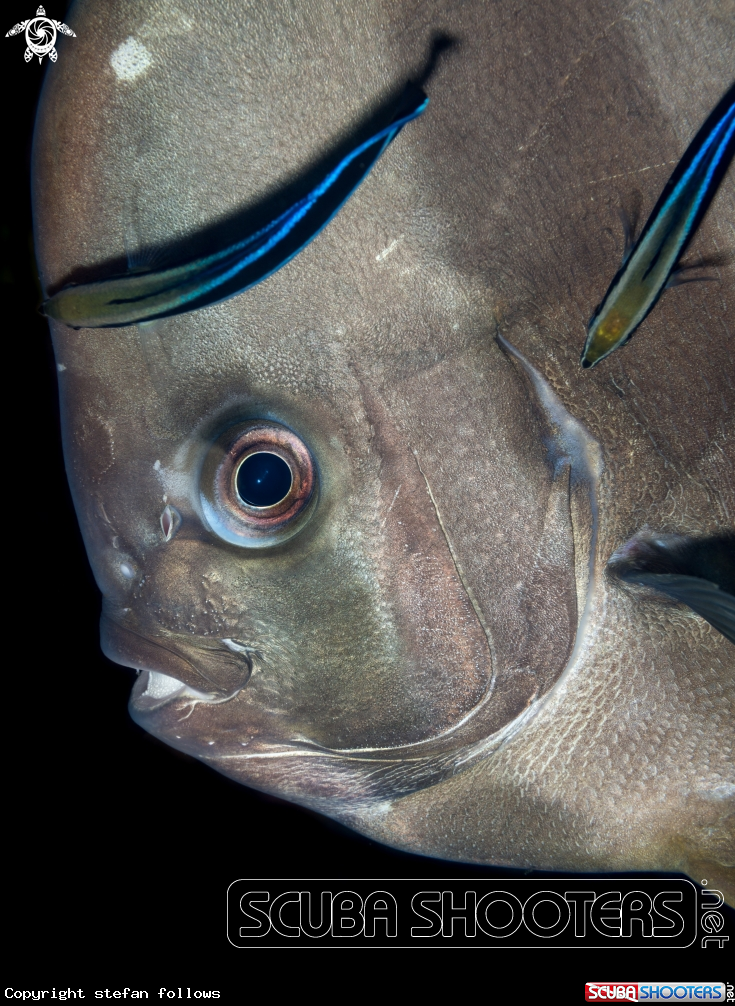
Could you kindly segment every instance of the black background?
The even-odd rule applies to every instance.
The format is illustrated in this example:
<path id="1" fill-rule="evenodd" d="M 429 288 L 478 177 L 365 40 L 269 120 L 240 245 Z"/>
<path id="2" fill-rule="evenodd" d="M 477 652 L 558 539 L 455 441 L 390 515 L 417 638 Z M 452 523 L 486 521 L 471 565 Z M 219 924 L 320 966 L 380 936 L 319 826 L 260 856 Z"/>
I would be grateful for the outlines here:
<path id="1" fill-rule="evenodd" d="M 226 943 L 226 887 L 236 878 L 506 878 L 530 875 L 520 871 L 471 867 L 394 852 L 306 811 L 249 791 L 155 741 L 132 723 L 126 711 L 133 673 L 106 660 L 98 650 L 99 595 L 88 566 L 69 496 L 60 445 L 55 368 L 46 323 L 36 312 L 40 297 L 32 246 L 29 177 L 32 124 L 42 77 L 55 71 L 48 59 L 23 62 L 24 39 L 0 37 L 5 125 L 1 286 L 4 312 L 5 492 L 6 594 L 4 724 L 4 882 L 5 957 L 35 949 L 38 981 L 52 961 L 57 967 L 44 978 L 58 985 L 114 982 L 124 965 L 125 984 L 149 974 L 151 984 L 229 988 L 231 980 L 226 958 L 236 967 L 244 965 L 243 953 Z M 579 955 L 567 973 L 570 989 L 595 978 L 592 956 Z M 7 28 L 34 13 L 32 1 L 6 8 Z M 604 957 L 607 978 L 624 962 L 613 950 Z M 65 20 L 65 9 L 60 4 L 47 6 L 47 15 Z M 648 964 L 663 981 L 662 959 L 660 952 Z M 20 972 L 9 979 L 18 987 L 32 987 Z M 677 962 L 686 964 L 692 951 L 678 951 Z M 60 59 L 73 40 L 61 40 Z M 691 978 L 688 964 L 677 976 Z"/>

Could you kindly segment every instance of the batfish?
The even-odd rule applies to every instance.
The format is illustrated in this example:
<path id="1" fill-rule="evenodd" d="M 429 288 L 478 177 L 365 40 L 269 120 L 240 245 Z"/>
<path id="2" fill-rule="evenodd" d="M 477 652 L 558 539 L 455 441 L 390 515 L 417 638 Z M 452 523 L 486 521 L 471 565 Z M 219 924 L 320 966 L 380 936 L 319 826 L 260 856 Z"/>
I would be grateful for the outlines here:
<path id="1" fill-rule="evenodd" d="M 652 206 L 689 141 L 731 83 L 731 27 L 715 6 L 676 0 L 666 6 L 577 0 L 512 9 L 496 4 L 262 3 L 79 0 L 66 16 L 78 35 L 46 79 L 34 140 L 34 212 L 39 269 L 45 296 L 124 273 L 127 261 L 156 273 L 215 254 L 280 218 L 361 144 L 391 123 L 407 85 L 423 87 L 431 103 L 385 150 L 327 226 L 288 262 L 231 299 L 142 324 L 77 330 L 52 317 L 66 465 L 85 544 L 103 598 L 102 647 L 112 659 L 137 670 L 130 715 L 153 735 L 246 785 L 308 806 L 393 847 L 457 861 L 571 871 L 680 870 L 734 896 L 732 714 L 735 648 L 728 638 L 735 506 L 733 464 L 732 270 L 722 267 L 718 284 L 687 285 L 658 300 L 642 337 L 592 371 L 579 368 L 579 341 L 617 245 L 616 210 L 637 189 Z M 726 250 L 732 237 L 733 186 L 727 175 L 697 233 L 703 256 Z M 456 43 L 436 56 L 442 36 Z"/>

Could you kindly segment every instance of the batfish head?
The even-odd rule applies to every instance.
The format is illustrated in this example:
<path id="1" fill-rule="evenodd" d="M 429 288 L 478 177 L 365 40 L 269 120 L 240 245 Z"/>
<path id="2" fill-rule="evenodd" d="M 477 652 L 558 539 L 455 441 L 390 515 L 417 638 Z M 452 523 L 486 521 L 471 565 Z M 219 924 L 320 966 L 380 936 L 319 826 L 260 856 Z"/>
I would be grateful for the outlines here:
<path id="1" fill-rule="evenodd" d="M 732 810 L 732 645 L 693 612 L 605 574 L 608 557 L 644 527 L 679 536 L 713 536 L 731 523 L 733 379 L 727 367 L 726 270 L 720 286 L 668 293 L 633 344 L 588 374 L 578 364 L 585 320 L 615 268 L 615 208 L 633 183 L 653 202 L 687 138 L 728 82 L 728 44 L 724 22 L 703 8 L 684 32 L 655 10 L 618 23 L 622 4 L 535 5 L 519 17 L 478 2 L 453 11 L 308 2 L 299 6 L 145 2 L 103 5 L 87 0 L 74 8 L 81 30 L 47 81 L 36 134 L 34 195 L 40 268 L 46 291 L 110 270 L 126 248 L 181 248 L 230 229 L 242 210 L 278 195 L 423 73 L 431 102 L 425 115 L 405 128 L 337 216 L 303 252 L 261 284 L 223 303 L 146 325 L 75 331 L 53 321 L 67 468 L 86 545 L 103 598 L 102 646 L 111 658 L 138 670 L 130 712 L 146 730 L 242 782 L 320 810 L 390 844 L 448 858 L 563 869 L 685 869 L 725 884 L 734 853 L 726 819 Z M 290 494 L 272 510 L 245 501 L 240 465 L 256 452 L 286 467 Z M 698 238 L 714 248 L 734 202 L 725 183 Z M 432 35 L 440 30 L 459 42 L 426 74 Z"/>

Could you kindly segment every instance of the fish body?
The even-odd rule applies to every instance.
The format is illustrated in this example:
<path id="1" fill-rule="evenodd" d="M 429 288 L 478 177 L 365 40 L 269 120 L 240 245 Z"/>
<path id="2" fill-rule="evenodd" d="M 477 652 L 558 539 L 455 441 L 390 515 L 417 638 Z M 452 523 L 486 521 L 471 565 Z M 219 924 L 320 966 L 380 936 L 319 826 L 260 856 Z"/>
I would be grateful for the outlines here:
<path id="1" fill-rule="evenodd" d="M 694 138 L 663 190 L 644 228 L 589 323 L 588 334 L 581 360 L 583 368 L 592 367 L 628 341 L 636 329 L 651 311 L 669 282 L 687 246 L 697 229 L 732 159 L 735 148 L 735 84 L 723 97 Z"/>
<path id="2" fill-rule="evenodd" d="M 137 671 L 129 704 L 132 717 L 155 737 L 239 782 L 319 811 L 387 845 L 455 861 L 568 871 L 680 870 L 733 893 L 735 647 L 714 626 L 647 579 L 680 593 L 687 576 L 708 581 L 701 602 L 728 591 L 706 546 L 733 526 L 735 386 L 728 366 L 732 276 L 723 270 L 722 298 L 703 285 L 677 305 L 664 297 L 657 306 L 667 340 L 617 356 L 614 374 L 580 369 L 576 322 L 607 256 L 597 239 L 608 214 L 598 184 L 625 163 L 660 164 L 671 126 L 713 108 L 731 66 L 731 35 L 710 4 L 643 5 L 632 20 L 627 3 L 568 0 L 513 9 L 474 1 L 441 7 L 441 28 L 461 41 L 425 83 L 432 110 L 403 132 L 336 216 L 289 264 L 243 294 L 145 326 L 78 332 L 50 318 L 59 374 L 62 432 L 70 485 L 90 561 L 103 597 L 102 644 L 109 657 Z M 143 247 L 162 247 L 260 200 L 318 158 L 324 137 L 347 136 L 379 95 L 396 94 L 424 61 L 438 17 L 435 6 L 316 2 L 203 4 L 192 0 L 105 3 L 83 0 L 74 11 L 79 37 L 47 78 L 33 146 L 36 244 L 43 286 L 54 290 L 78 269 L 99 269 L 122 251 L 132 214 Z M 291 468 L 293 494 L 253 507 L 241 477 L 249 456 L 274 453 Z M 734 204 L 727 183 L 699 232 L 704 246 L 725 246 Z M 131 37 L 149 53 L 135 79 L 117 74 L 116 45 Z M 156 845 L 193 854 L 177 818 L 175 840 Z M 640 177 L 654 196 L 666 179 L 653 170 Z M 97 698 L 86 677 L 77 692 Z"/>
<path id="3" fill-rule="evenodd" d="M 197 309 L 238 294 L 263 280 L 284 265 L 318 234 L 365 177 L 380 156 L 405 125 L 424 111 L 429 101 L 417 88 L 409 108 L 403 110 L 389 125 L 355 147 L 311 191 L 265 227 L 230 246 L 174 268 L 131 273 L 87 284 L 71 284 L 43 303 L 43 313 L 74 328 L 118 327 L 162 318 Z"/>

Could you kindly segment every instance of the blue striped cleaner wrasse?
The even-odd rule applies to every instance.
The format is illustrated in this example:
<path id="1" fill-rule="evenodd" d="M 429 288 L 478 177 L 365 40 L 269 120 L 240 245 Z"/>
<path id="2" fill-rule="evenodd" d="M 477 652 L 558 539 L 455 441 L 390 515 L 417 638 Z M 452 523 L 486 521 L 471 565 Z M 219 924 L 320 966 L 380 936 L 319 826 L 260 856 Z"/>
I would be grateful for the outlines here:
<path id="1" fill-rule="evenodd" d="M 662 293 L 671 282 L 683 253 L 698 227 L 732 159 L 735 148 L 735 84 L 723 97 L 694 138 L 664 188 L 642 232 L 614 278 L 603 300 L 592 316 L 581 361 L 583 368 L 592 367 L 627 342 L 652 309 Z"/>
<path id="2" fill-rule="evenodd" d="M 257 284 L 282 267 L 318 235 L 360 184 L 388 146 L 406 124 L 420 115 L 426 109 L 429 100 L 419 88 L 414 88 L 404 96 L 400 110 L 389 124 L 350 151 L 314 188 L 266 226 L 224 249 L 172 268 L 131 272 L 95 282 L 65 286 L 42 305 L 42 313 L 75 329 L 126 326 L 192 311 L 230 298 Z"/>

